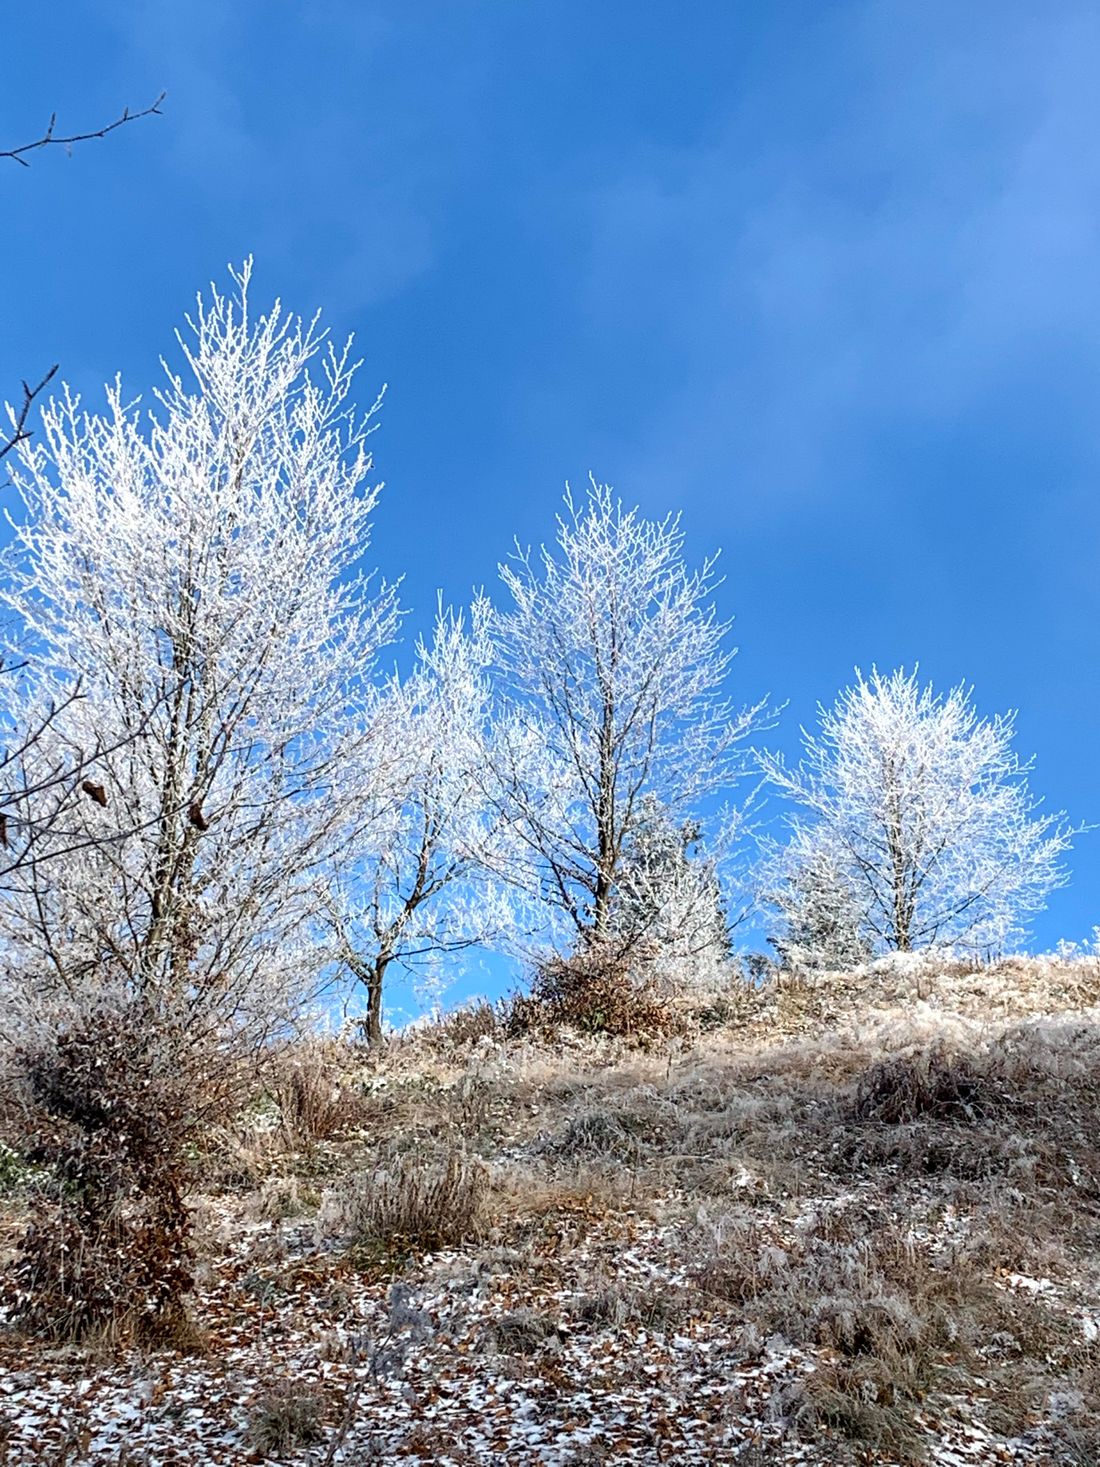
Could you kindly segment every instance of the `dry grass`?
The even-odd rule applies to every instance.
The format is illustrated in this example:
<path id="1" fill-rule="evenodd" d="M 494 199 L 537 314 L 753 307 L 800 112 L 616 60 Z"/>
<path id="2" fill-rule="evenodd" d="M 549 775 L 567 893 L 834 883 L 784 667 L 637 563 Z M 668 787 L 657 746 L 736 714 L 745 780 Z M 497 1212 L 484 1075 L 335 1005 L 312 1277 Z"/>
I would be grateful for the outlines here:
<path id="1" fill-rule="evenodd" d="M 315 1387 L 304 1387 L 292 1381 L 284 1381 L 272 1386 L 250 1409 L 246 1437 L 249 1446 L 263 1458 L 284 1458 L 299 1447 L 313 1445 L 324 1439 L 322 1423 L 326 1402 L 323 1393 Z"/>
<path id="2" fill-rule="evenodd" d="M 1041 1301 L 1012 1299 L 969 1260 L 940 1252 L 888 1217 L 857 1210 L 811 1216 L 803 1226 L 784 1231 L 741 1212 L 697 1237 L 691 1251 L 701 1259 L 692 1276 L 702 1290 L 733 1306 L 743 1349 L 750 1354 L 775 1334 L 820 1355 L 820 1364 L 790 1406 L 793 1425 L 800 1431 L 824 1426 L 906 1460 L 921 1445 L 914 1415 L 932 1392 L 964 1388 L 969 1373 L 1000 1377 L 1011 1413 L 1012 1394 L 1027 1385 L 1027 1372 L 1017 1370 L 1018 1360 L 996 1363 L 979 1353 L 988 1340 L 1026 1337 L 1029 1358 L 1067 1346 L 1066 1321 L 1047 1313 Z M 1014 1427 L 1022 1426 L 1027 1416 L 1022 1400 L 1016 1403 Z"/>
<path id="3" fill-rule="evenodd" d="M 337 1224 L 355 1246 L 390 1251 L 407 1249 L 432 1250 L 466 1242 L 481 1236 L 486 1224 L 488 1201 L 488 1170 L 481 1164 L 452 1151 L 443 1162 L 422 1164 L 400 1157 L 370 1172 L 350 1178 L 334 1195 Z"/>
<path id="4" fill-rule="evenodd" d="M 364 1111 L 361 1095 L 352 1076 L 347 1046 L 336 1040 L 311 1039 L 283 1047 L 272 1056 L 266 1071 L 266 1087 L 277 1109 L 279 1126 L 284 1144 L 291 1149 L 304 1149 L 347 1133 L 363 1123 Z"/>
<path id="5" fill-rule="evenodd" d="M 806 981 L 772 978 L 749 993 L 737 981 L 639 1046 L 633 1022 L 620 1034 L 535 1027 L 506 1036 L 498 1011 L 481 1007 L 405 1035 L 381 1054 L 319 1044 L 281 1056 L 275 1120 L 227 1128 L 245 1159 L 207 1175 L 207 1187 L 250 1186 L 241 1215 L 280 1230 L 287 1223 L 353 1244 L 323 1253 L 339 1315 L 339 1270 L 410 1277 L 428 1254 L 453 1258 L 454 1300 L 499 1287 L 502 1307 L 472 1345 L 517 1378 L 552 1370 L 565 1341 L 669 1337 L 706 1326 L 749 1367 L 784 1341 L 810 1365 L 776 1378 L 769 1419 L 790 1439 L 810 1440 L 835 1464 L 920 1461 L 930 1441 L 928 1423 L 963 1408 L 1005 1438 L 1040 1431 L 1047 1462 L 1069 1466 L 1100 1460 L 1100 1355 L 1087 1323 L 1100 1315 L 1100 971 L 1094 961 L 935 964 L 924 959 Z M 325 1409 L 286 1390 L 254 1412 L 254 1450 L 300 1452 Z M 257 1256 L 248 1264 L 276 1300 L 285 1256 Z M 623 1259 L 640 1236 L 660 1238 L 643 1274 L 624 1270 Z M 765 1444 L 738 1461 L 782 1462 L 782 1448 Z M 575 1460 L 600 1460 L 587 1446 Z"/>

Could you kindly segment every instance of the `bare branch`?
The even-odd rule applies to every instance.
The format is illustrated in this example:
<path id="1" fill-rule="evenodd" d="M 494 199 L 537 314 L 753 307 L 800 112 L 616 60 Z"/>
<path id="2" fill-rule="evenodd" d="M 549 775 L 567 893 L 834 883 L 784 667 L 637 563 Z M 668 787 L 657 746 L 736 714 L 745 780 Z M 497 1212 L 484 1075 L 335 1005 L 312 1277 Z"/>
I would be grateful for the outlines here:
<path id="1" fill-rule="evenodd" d="M 19 444 L 31 436 L 26 424 L 30 410 L 35 400 L 53 378 L 59 368 L 56 362 L 35 386 L 31 387 L 25 380 L 22 384 L 23 394 L 20 408 L 15 418 L 10 436 L 5 440 L 0 441 L 0 461 Z"/>
<path id="2" fill-rule="evenodd" d="M 30 166 L 25 155 L 50 146 L 60 146 L 70 149 L 73 145 L 105 137 L 126 124 L 154 115 L 162 116 L 161 105 L 167 94 L 163 90 L 150 105 L 133 113 L 128 107 L 113 121 L 97 129 L 63 136 L 56 134 L 56 113 L 51 114 L 47 127 L 41 136 L 32 141 L 11 149 L 0 150 L 0 159 L 11 159 L 25 167 Z"/>
<path id="3" fill-rule="evenodd" d="M 0 158 L 11 159 L 25 168 L 30 166 L 25 155 L 49 146 L 62 146 L 70 149 L 75 144 L 104 137 L 126 124 L 153 115 L 163 115 L 160 107 L 167 93 L 163 90 L 149 106 L 133 113 L 128 107 L 112 122 L 96 130 L 64 136 L 56 135 L 56 113 L 52 114 L 45 132 L 33 141 L 11 149 L 0 150 Z M 35 386 L 30 386 L 25 380 L 22 384 L 23 396 L 10 435 L 0 439 L 0 461 L 31 434 L 26 425 L 30 410 L 35 400 L 55 375 L 59 367 L 55 363 Z"/>

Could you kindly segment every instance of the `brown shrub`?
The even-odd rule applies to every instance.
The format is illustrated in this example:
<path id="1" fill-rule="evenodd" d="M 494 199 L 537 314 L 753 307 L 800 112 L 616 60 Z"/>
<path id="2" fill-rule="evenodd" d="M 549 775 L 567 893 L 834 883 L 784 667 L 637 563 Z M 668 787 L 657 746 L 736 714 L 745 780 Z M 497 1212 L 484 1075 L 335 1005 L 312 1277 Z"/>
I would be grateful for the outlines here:
<path id="1" fill-rule="evenodd" d="M 981 1120 L 1012 1101 L 995 1066 L 984 1057 L 950 1053 L 939 1043 L 914 1055 L 892 1057 L 875 1064 L 859 1081 L 854 1109 L 855 1118 L 891 1125 L 911 1122 L 927 1117 L 965 1123 Z"/>
<path id="2" fill-rule="evenodd" d="M 182 1149 L 195 1121 L 190 1091 L 195 1079 L 179 1066 L 171 1036 L 157 1030 L 140 1006 L 94 1012 L 36 1049 L 19 1052 L 16 1062 L 25 1104 L 20 1151 L 34 1169 L 35 1220 L 22 1239 L 11 1275 L 14 1317 L 49 1337 L 70 1340 L 96 1333 L 109 1338 L 178 1343 L 186 1332 L 184 1301 L 192 1286 L 191 1225 L 182 1197 L 185 1175 Z"/>
<path id="3" fill-rule="evenodd" d="M 433 1048 L 446 1053 L 471 1049 L 487 1040 L 498 1041 L 502 1036 L 502 1015 L 498 1006 L 483 1000 L 463 1005 L 442 1015 L 436 1022 L 422 1031 L 422 1036 Z"/>
<path id="4" fill-rule="evenodd" d="M 537 964 L 529 995 L 513 997 L 505 1017 L 505 1030 L 512 1035 L 545 1035 L 566 1027 L 585 1034 L 603 1034 L 622 1038 L 643 1046 L 679 1032 L 682 1024 L 640 962 L 612 944 L 593 945 L 567 957 L 553 955 Z"/>

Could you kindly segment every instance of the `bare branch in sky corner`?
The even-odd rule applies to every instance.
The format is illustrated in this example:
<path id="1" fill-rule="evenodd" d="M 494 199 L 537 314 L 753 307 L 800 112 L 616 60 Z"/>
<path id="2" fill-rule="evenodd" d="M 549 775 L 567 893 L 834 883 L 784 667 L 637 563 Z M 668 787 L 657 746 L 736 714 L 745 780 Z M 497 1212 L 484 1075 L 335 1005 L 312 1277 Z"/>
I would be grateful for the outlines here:
<path id="1" fill-rule="evenodd" d="M 127 124 L 153 115 L 162 116 L 161 105 L 167 94 L 163 89 L 150 105 L 136 112 L 126 107 L 115 120 L 95 130 L 58 137 L 56 130 L 56 112 L 52 114 L 44 133 L 35 140 L 11 149 L 0 149 L 0 159 L 11 159 L 25 167 L 30 167 L 26 154 L 50 146 L 62 146 L 71 151 L 72 145 L 104 137 Z M 26 425 L 32 404 L 58 371 L 56 362 L 33 388 L 25 379 L 22 384 L 22 398 L 18 411 L 12 415 L 12 431 L 6 436 L 0 437 L 0 461 L 31 434 Z"/>
<path id="2" fill-rule="evenodd" d="M 76 144 L 101 138 L 129 123 L 154 115 L 161 116 L 161 104 L 167 95 L 163 90 L 150 105 L 140 111 L 132 112 L 128 107 L 113 121 L 95 130 L 63 136 L 56 135 L 57 113 L 53 113 L 43 134 L 32 141 L 11 149 L 0 149 L 0 158 L 12 159 L 24 167 L 30 166 L 26 155 L 40 149 L 50 146 L 61 146 L 69 149 Z"/>
<path id="3" fill-rule="evenodd" d="M 18 444 L 30 436 L 30 431 L 26 426 L 28 415 L 35 400 L 59 370 L 56 362 L 33 388 L 24 380 L 22 384 L 23 394 L 21 405 L 12 425 L 11 435 L 0 441 L 0 461 Z"/>

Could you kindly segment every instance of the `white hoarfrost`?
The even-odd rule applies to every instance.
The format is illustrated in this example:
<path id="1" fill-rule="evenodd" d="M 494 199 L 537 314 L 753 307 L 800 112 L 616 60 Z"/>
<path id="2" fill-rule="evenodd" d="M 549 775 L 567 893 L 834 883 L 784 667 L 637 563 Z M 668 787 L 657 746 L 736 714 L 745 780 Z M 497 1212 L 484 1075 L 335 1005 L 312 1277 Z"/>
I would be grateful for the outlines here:
<path id="1" fill-rule="evenodd" d="M 734 650 L 727 646 L 728 624 L 718 618 L 711 599 L 716 583 L 713 560 L 689 569 L 677 516 L 653 522 L 622 506 L 609 487 L 594 482 L 579 502 L 567 491 L 555 545 L 536 554 L 520 550 L 500 571 L 513 608 L 497 618 L 495 630 L 507 717 L 494 762 L 500 801 L 512 811 L 523 850 L 515 870 L 553 907 L 575 939 L 603 938 L 609 931 L 626 845 L 644 818 L 646 798 L 658 801 L 667 818 L 677 825 L 696 812 L 701 799 L 735 780 L 741 766 L 736 747 L 767 717 L 763 703 L 735 712 L 723 691 Z"/>
<path id="2" fill-rule="evenodd" d="M 149 414 L 127 401 L 118 382 L 108 390 L 106 412 L 87 414 L 69 392 L 45 410 L 41 437 L 20 445 L 17 481 L 25 508 L 6 561 L 0 597 L 15 649 L 30 662 L 25 676 L 0 683 L 8 726 L 27 726 L 29 706 L 61 708 L 24 755 L 26 787 L 70 761 L 72 750 L 105 749 L 56 821 L 30 797 L 8 813 L 8 836 L 26 851 L 1 912 L 7 1022 L 48 1023 L 98 992 L 185 1017 L 190 1032 L 260 1033 L 286 1012 L 310 975 L 311 925 L 326 864 L 339 856 L 340 808 L 357 794 L 345 781 L 361 764 L 363 683 L 396 621 L 394 596 L 359 571 L 378 490 L 368 485 L 370 412 L 358 417 L 348 402 L 355 365 L 315 327 L 274 308 L 266 315 L 250 315 L 246 266 L 229 296 L 214 291 L 179 336 L 187 371 L 169 375 Z"/>
<path id="3" fill-rule="evenodd" d="M 638 820 L 624 841 L 612 910 L 611 927 L 616 938 L 648 944 L 688 982 L 695 969 L 705 973 L 730 956 L 730 922 L 721 884 L 719 865 L 710 852 L 701 850 L 701 827 L 698 821 L 671 822 L 655 798 L 648 795 L 639 802 Z"/>
<path id="4" fill-rule="evenodd" d="M 367 1035 L 373 1040 L 381 1038 L 384 988 L 389 971 L 424 974 L 444 959 L 476 947 L 506 947 L 522 923 L 522 895 L 505 878 L 513 843 L 508 815 L 486 796 L 486 771 L 495 734 L 491 710 L 487 602 L 476 601 L 469 618 L 440 609 L 431 639 L 417 644 L 415 666 L 406 680 L 395 677 L 381 694 L 374 717 L 374 736 L 364 745 L 365 766 L 357 783 L 362 795 L 349 813 L 348 855 L 325 905 L 333 935 L 335 957 L 367 991 Z"/>
<path id="5" fill-rule="evenodd" d="M 1042 814 L 1026 783 L 1030 767 L 1012 751 L 1013 716 L 979 718 L 968 690 L 959 686 L 943 696 L 919 684 L 915 671 L 858 677 L 830 709 L 820 709 L 820 731 L 803 733 L 804 759 L 792 769 L 778 756 L 764 756 L 763 767 L 772 784 L 801 808 L 791 821 L 790 844 L 772 853 L 764 886 L 797 895 L 798 881 L 805 871 L 829 870 L 835 887 L 837 911 L 858 913 L 860 935 L 879 952 L 939 945 L 982 951 L 1004 951 L 1065 877 L 1061 862 L 1072 835 L 1058 816 Z"/>

